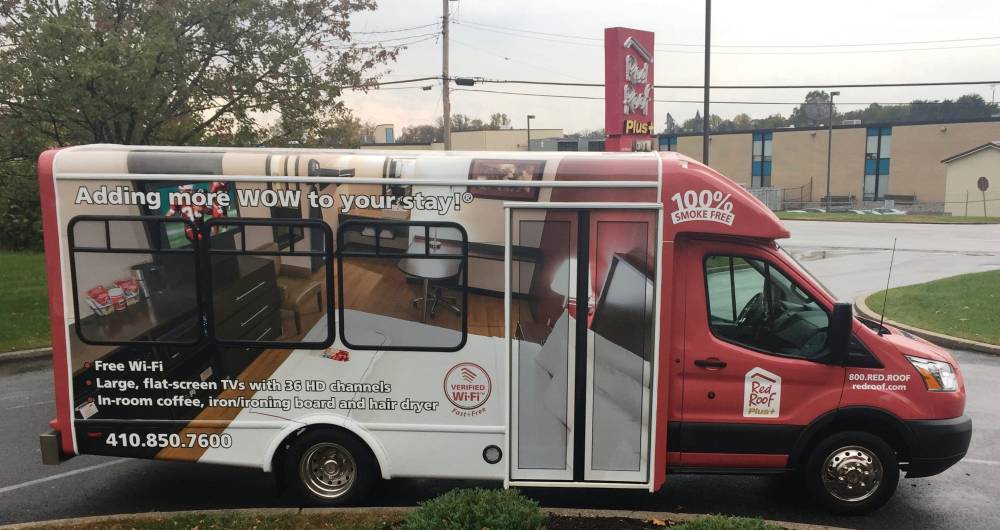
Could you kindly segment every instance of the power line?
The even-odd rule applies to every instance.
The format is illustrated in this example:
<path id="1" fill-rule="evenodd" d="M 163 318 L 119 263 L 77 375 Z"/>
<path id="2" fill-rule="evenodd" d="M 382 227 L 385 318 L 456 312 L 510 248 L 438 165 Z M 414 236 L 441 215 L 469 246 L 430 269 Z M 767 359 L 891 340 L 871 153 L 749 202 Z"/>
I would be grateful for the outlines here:
<path id="1" fill-rule="evenodd" d="M 840 83 L 797 85 L 711 85 L 712 89 L 732 90 L 751 89 L 761 90 L 774 89 L 816 89 L 839 88 L 888 88 L 911 87 L 940 86 L 966 86 L 1000 84 L 1000 80 L 985 80 L 981 81 L 946 81 L 924 82 L 884 83 Z M 491 79 L 475 76 L 453 76 L 448 79 L 452 81 L 459 78 L 472 79 L 477 83 L 500 84 L 514 84 L 600 88 L 604 87 L 603 83 L 570 82 L 556 81 L 528 80 Z M 377 83 L 381 85 L 400 84 L 430 80 L 440 80 L 441 76 L 427 76 L 414 78 Z M 702 89 L 703 85 L 653 85 L 658 89 Z M 353 85 L 339 88 L 353 88 Z"/>
<path id="2" fill-rule="evenodd" d="M 547 73 L 554 73 L 567 78 L 582 80 L 581 78 L 556 70 L 550 67 L 545 67 L 522 60 L 481 48 L 463 41 L 450 37 L 451 41 L 474 50 L 491 55 L 498 58 L 508 61 L 519 63 L 534 69 L 543 71 Z"/>
<path id="3" fill-rule="evenodd" d="M 712 53 L 724 55 L 838 55 L 861 54 L 888 53 L 923 51 L 934 51 L 979 48 L 997 47 L 1000 46 L 1000 42 L 995 43 L 962 45 L 958 46 L 936 47 L 908 48 L 859 50 L 793 51 L 717 51 Z M 692 54 L 702 54 L 703 52 L 699 50 L 668 50 L 658 49 L 658 51 L 665 53 Z"/>
<path id="4" fill-rule="evenodd" d="M 432 33 L 427 33 L 390 38 L 368 41 L 355 41 L 345 42 L 343 46 L 360 45 L 383 45 L 392 41 L 404 41 L 414 39 L 418 39 L 426 37 L 435 37 L 441 34 L 437 32 L 430 32 Z"/>
<path id="5" fill-rule="evenodd" d="M 604 100 L 604 97 L 571 95 L 551 94 L 534 93 L 514 92 L 483 89 L 453 89 L 453 91 L 460 92 L 473 92 L 499 94 L 525 96 L 546 97 L 570 99 L 597 100 Z"/>
<path id="6" fill-rule="evenodd" d="M 364 90 L 373 90 L 382 86 L 402 84 L 425 81 L 432 80 L 441 80 L 440 76 L 425 76 L 427 77 L 422 77 L 400 80 L 378 82 L 374 82 L 370 84 L 354 85 L 336 87 L 341 90 L 355 90 L 359 89 Z"/>
<path id="7" fill-rule="evenodd" d="M 484 89 L 454 89 L 454 91 L 487 93 L 509 95 L 574 99 L 595 100 L 604 100 L 604 97 L 571 95 L 504 91 Z M 912 102 L 837 102 L 837 105 L 871 105 L 875 104 L 886 106 L 925 105 L 964 105 L 956 102 L 945 103 L 938 101 L 914 101 Z M 712 100 L 713 104 L 767 105 L 802 105 L 804 101 L 760 101 L 730 100 L 724 101 Z M 702 103 L 702 100 L 655 99 L 654 102 L 665 103 Z"/>
<path id="8" fill-rule="evenodd" d="M 897 83 L 841 83 L 798 85 L 713 85 L 709 88 L 726 90 L 751 89 L 811 89 L 844 88 L 918 87 L 929 86 L 956 86 L 985 85 L 1000 83 L 1000 81 L 949 81 L 947 82 L 919 82 Z M 566 86 L 589 87 L 604 87 L 603 83 L 582 83 L 547 81 L 482 79 L 476 77 L 476 82 L 487 83 Z M 702 89 L 704 85 L 654 85 L 654 88 L 663 89 Z"/>
<path id="9" fill-rule="evenodd" d="M 423 86 L 413 86 L 391 87 L 387 87 L 375 86 L 369 90 L 374 91 L 405 90 L 429 90 L 429 88 L 427 89 Z"/>
<path id="10" fill-rule="evenodd" d="M 971 42 L 1000 39 L 1000 36 L 988 36 L 984 37 L 976 37 L 949 39 L 885 42 L 853 43 L 800 44 L 748 44 L 712 45 L 713 48 L 822 48 L 849 47 L 898 46 L 912 45 Z M 530 38 L 536 35 L 540 35 L 598 42 L 603 42 L 603 38 L 569 34 L 537 31 L 498 25 L 494 25 L 466 20 L 454 21 L 476 27 L 487 28 L 509 32 L 528 33 L 522 36 Z M 692 47 L 699 48 L 704 45 L 700 43 L 658 43 L 656 47 Z M 991 44 L 988 46 L 995 46 L 1000 44 Z"/>
<path id="11" fill-rule="evenodd" d="M 395 33 L 404 32 L 436 26 L 440 26 L 440 22 L 436 22 L 428 24 L 403 28 L 399 28 L 387 30 L 373 31 L 351 31 L 352 34 L 378 34 Z"/>
<path id="12" fill-rule="evenodd" d="M 583 42 L 574 42 L 563 39 L 541 37 L 534 35 L 527 35 L 516 33 L 472 26 L 470 25 L 470 29 L 495 33 L 503 35 L 530 39 L 547 42 L 552 42 L 568 44 L 579 46 L 598 48 L 603 47 L 603 45 L 596 43 L 592 44 Z M 460 23 L 455 20 L 456 25 Z M 462 22 L 462 24 L 469 24 L 466 22 Z"/>
<path id="13" fill-rule="evenodd" d="M 436 40 L 439 35 L 438 33 L 432 33 L 425 36 L 410 36 L 406 38 L 411 40 L 390 45 L 385 47 L 389 49 L 398 49 L 433 40 Z M 350 49 L 360 47 L 382 46 L 387 43 L 382 41 L 367 41 L 365 42 L 355 42 L 342 44 L 322 46 L 325 48 L 332 49 Z"/>

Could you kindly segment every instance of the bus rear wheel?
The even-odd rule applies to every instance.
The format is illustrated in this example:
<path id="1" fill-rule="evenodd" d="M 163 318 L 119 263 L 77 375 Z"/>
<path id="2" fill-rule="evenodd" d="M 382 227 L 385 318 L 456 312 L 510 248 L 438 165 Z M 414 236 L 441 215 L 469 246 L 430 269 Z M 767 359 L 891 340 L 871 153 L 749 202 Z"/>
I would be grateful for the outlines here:
<path id="1" fill-rule="evenodd" d="M 848 431 L 835 434 L 819 443 L 810 454 L 805 471 L 806 485 L 813 497 L 832 512 L 847 515 L 859 515 L 868 513 L 884 505 L 892 495 L 897 487 L 899 476 L 898 460 L 893 450 L 884 440 L 870 433 L 858 431 Z"/>
<path id="2" fill-rule="evenodd" d="M 354 436 L 343 431 L 332 429 L 325 429 L 307 432 L 295 439 L 288 449 L 284 464 L 285 480 L 307 504 L 319 506 L 346 506 L 355 505 L 363 501 L 375 480 L 376 465 L 369 449 Z"/>

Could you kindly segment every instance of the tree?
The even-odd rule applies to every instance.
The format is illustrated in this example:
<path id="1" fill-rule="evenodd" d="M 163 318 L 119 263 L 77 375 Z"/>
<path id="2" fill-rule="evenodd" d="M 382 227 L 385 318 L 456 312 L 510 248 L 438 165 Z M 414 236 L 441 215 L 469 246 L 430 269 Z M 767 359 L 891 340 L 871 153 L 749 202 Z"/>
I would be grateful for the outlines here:
<path id="1" fill-rule="evenodd" d="M 779 114 L 773 114 L 761 119 L 754 119 L 752 128 L 757 129 L 775 129 L 788 126 L 788 121 L 782 114 L 778 113 Z"/>
<path id="2" fill-rule="evenodd" d="M 860 119 L 864 123 L 876 124 L 887 123 L 900 123 L 920 121 L 937 121 L 941 122 L 954 120 L 988 119 L 998 111 L 998 105 L 987 103 L 979 94 L 966 94 L 954 100 L 912 100 L 909 104 L 889 105 L 881 105 L 875 102 L 863 109 L 845 112 L 843 119 Z"/>
<path id="3" fill-rule="evenodd" d="M 510 127 L 510 120 L 506 113 L 492 113 L 487 124 L 481 119 L 458 113 L 451 115 L 452 132 L 484 130 L 498 130 Z M 425 144 L 443 141 L 443 117 L 435 119 L 435 125 L 425 124 L 405 127 L 396 141 L 402 143 L 408 143 Z"/>
<path id="4" fill-rule="evenodd" d="M 358 148 L 363 143 L 365 138 L 374 135 L 375 124 L 367 121 L 363 122 L 358 117 L 347 115 L 333 120 L 313 134 L 302 137 L 291 137 L 276 133 L 263 144 L 267 145 L 288 146 L 294 140 L 305 146 L 351 148 Z"/>
<path id="5" fill-rule="evenodd" d="M 833 123 L 836 124 L 848 119 L 859 120 L 864 124 L 886 124 L 924 121 L 945 122 L 952 120 L 969 120 L 988 119 L 997 115 L 1000 105 L 986 102 L 979 94 L 968 94 L 953 100 L 914 100 L 909 103 L 887 105 L 872 103 L 866 108 L 839 113 L 834 105 Z M 830 105 L 830 95 L 823 91 L 810 91 L 806 96 L 804 102 L 795 108 L 787 120 L 782 114 L 773 114 L 763 118 L 752 118 L 746 113 L 739 113 L 731 119 L 723 119 L 715 115 L 710 116 L 710 131 L 717 132 L 778 129 L 791 126 L 798 127 L 813 127 L 829 123 Z M 701 132 L 702 124 L 700 112 L 696 111 L 694 118 L 685 120 L 675 132 L 696 133 Z M 668 126 L 664 133 L 671 133 Z M 668 122 L 672 118 L 668 113 Z"/>
<path id="6" fill-rule="evenodd" d="M 426 125 L 420 125 L 405 127 L 402 133 L 397 140 L 400 143 L 426 144 L 443 141 L 443 128 L 436 125 L 424 124 Z"/>
<path id="7" fill-rule="evenodd" d="M 711 114 L 709 118 L 709 131 L 719 131 L 723 124 L 723 119 L 719 116 L 715 114 Z"/>
<path id="8" fill-rule="evenodd" d="M 668 112 L 666 116 L 665 125 L 663 132 L 665 134 L 673 133 L 677 132 L 679 128 L 677 123 L 671 114 Z"/>
<path id="9" fill-rule="evenodd" d="M 819 90 L 813 90 L 808 92 L 803 103 L 794 109 L 789 119 L 790 124 L 796 127 L 813 127 L 823 124 L 830 124 L 831 114 L 830 104 L 831 98 L 830 94 L 825 91 Z M 833 106 L 832 113 L 832 118 L 836 124 L 837 116 L 836 105 Z"/>
<path id="10" fill-rule="evenodd" d="M 131 144 L 182 144 L 244 141 L 260 131 L 263 114 L 276 112 L 285 135 L 304 135 L 324 127 L 324 122 L 347 114 L 339 98 L 342 86 L 372 86 L 377 80 L 377 68 L 395 59 L 398 52 L 375 44 L 352 45 L 349 28 L 351 14 L 376 8 L 375 0 L 288 2 L 277 0 L 200 0 L 142 1 L 115 0 L 11 1 L 0 4 L 0 102 L 11 121 L 56 145 L 95 142 Z"/>
<path id="11" fill-rule="evenodd" d="M 452 132 L 468 131 L 473 130 L 483 130 L 484 128 L 483 120 L 476 118 L 472 118 L 464 114 L 453 114 L 451 117 L 451 128 Z M 443 118 L 437 118 L 436 123 L 443 129 Z"/>
<path id="12" fill-rule="evenodd" d="M 490 121 L 486 128 L 492 130 L 496 130 L 509 128 L 511 122 L 508 116 L 504 113 L 493 113 L 490 117 Z"/>
<path id="13" fill-rule="evenodd" d="M 735 130 L 750 130 L 753 126 L 753 121 L 750 116 L 746 113 L 740 113 L 735 116 L 732 120 L 733 125 Z"/>
<path id="14" fill-rule="evenodd" d="M 278 0 L 10 0 L 0 3 L 0 182 L 0 245 L 9 248 L 39 247 L 41 239 L 36 208 L 25 197 L 38 197 L 34 163 L 40 151 L 48 147 L 100 142 L 141 144 L 255 145 L 267 136 L 275 140 L 316 138 L 350 113 L 339 99 L 342 86 L 373 87 L 384 65 L 394 61 L 400 49 L 386 49 L 376 43 L 353 43 L 349 28 L 352 14 L 376 9 L 376 0 L 357 0 L 289 2 Z M 8 236 L 13 233 L 25 234 L 20 240 Z"/>
<path id="15" fill-rule="evenodd" d="M 702 132 L 703 124 L 703 120 L 700 114 L 700 111 L 696 110 L 696 114 L 693 118 L 684 121 L 681 127 L 683 132 Z"/>

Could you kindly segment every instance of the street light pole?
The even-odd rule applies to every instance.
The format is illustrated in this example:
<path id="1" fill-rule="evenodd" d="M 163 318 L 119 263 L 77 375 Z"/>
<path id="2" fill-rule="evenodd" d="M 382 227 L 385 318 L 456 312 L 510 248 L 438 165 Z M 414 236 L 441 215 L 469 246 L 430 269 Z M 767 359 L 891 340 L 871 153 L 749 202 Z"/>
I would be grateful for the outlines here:
<path id="1" fill-rule="evenodd" d="M 826 212 L 829 213 L 831 209 L 831 171 L 832 149 L 833 120 L 834 114 L 834 105 L 833 100 L 834 96 L 840 95 L 840 91 L 831 91 L 829 98 L 828 134 L 828 149 L 827 164 L 826 187 Z"/>
<path id="2" fill-rule="evenodd" d="M 527 114 L 527 150 L 532 151 L 530 142 L 531 140 L 531 128 L 530 126 L 531 120 L 535 118 L 535 116 L 531 114 Z"/>

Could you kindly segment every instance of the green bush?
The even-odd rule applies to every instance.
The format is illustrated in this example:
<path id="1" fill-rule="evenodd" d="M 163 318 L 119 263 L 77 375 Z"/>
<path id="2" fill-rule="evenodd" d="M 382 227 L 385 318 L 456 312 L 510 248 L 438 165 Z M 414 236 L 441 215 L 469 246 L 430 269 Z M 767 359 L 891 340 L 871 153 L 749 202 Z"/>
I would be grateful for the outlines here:
<path id="1" fill-rule="evenodd" d="M 42 250 L 41 214 L 37 176 L 20 170 L 0 172 L 0 250 Z"/>
<path id="2" fill-rule="evenodd" d="M 478 488 L 474 489 L 456 489 L 429 501 L 424 502 L 407 516 L 402 527 L 407 530 L 482 530 L 486 527 L 490 530 L 536 530 L 544 528 L 545 517 L 539 509 L 537 502 L 526 498 L 515 490 L 496 490 Z"/>
<path id="3" fill-rule="evenodd" d="M 759 519 L 736 517 L 729 517 L 718 515 L 712 515 L 679 525 L 675 528 L 686 530 L 781 530 L 781 527 L 775 525 Z"/>

